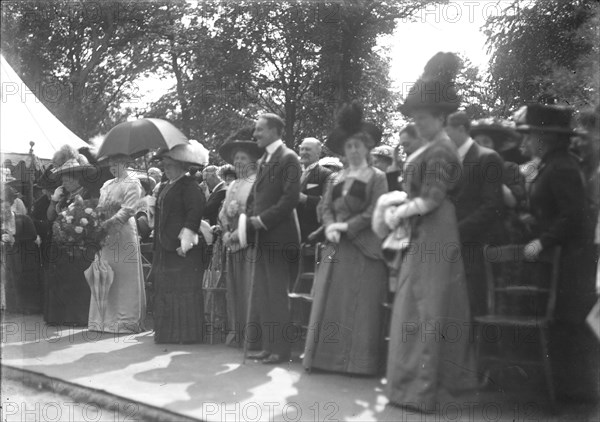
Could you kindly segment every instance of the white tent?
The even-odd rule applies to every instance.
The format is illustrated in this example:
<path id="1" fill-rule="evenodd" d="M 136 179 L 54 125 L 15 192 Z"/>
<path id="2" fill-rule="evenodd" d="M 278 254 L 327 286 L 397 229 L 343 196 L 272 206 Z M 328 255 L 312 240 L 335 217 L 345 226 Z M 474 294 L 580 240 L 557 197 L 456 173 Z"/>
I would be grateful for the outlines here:
<path id="1" fill-rule="evenodd" d="M 16 156 L 23 157 L 29 153 L 30 147 L 30 142 L 34 142 L 33 151 L 36 156 L 44 160 L 50 160 L 55 152 L 63 145 L 68 144 L 77 149 L 89 145 L 70 130 L 48 110 L 36 96 L 24 83 L 1 55 L 1 94 L 0 113 L 1 117 L 0 134 L 0 152 L 2 156 L 2 161 L 7 158 L 12 159 Z M 56 95 L 55 89 L 50 95 Z"/>

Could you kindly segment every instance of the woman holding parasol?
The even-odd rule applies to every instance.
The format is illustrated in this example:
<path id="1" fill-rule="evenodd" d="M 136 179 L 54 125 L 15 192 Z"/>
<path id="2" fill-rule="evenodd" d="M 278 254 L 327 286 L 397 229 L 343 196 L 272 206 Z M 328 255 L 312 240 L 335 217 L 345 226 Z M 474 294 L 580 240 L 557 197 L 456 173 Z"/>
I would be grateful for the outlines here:
<path id="1" fill-rule="evenodd" d="M 145 307 L 146 299 L 138 233 L 134 217 L 142 194 L 142 187 L 138 178 L 130 174 L 127 165 L 132 159 L 124 153 L 108 157 L 109 169 L 114 178 L 105 182 L 100 191 L 98 206 L 109 217 L 101 224 L 107 231 L 105 242 L 99 253 L 99 259 L 106 262 L 112 270 L 113 275 L 111 284 L 110 279 L 104 280 L 92 271 L 86 271 L 86 276 L 92 292 L 88 325 L 88 329 L 92 331 L 119 333 L 137 333 L 144 330 Z M 109 284 L 102 287 L 98 284 Z"/>

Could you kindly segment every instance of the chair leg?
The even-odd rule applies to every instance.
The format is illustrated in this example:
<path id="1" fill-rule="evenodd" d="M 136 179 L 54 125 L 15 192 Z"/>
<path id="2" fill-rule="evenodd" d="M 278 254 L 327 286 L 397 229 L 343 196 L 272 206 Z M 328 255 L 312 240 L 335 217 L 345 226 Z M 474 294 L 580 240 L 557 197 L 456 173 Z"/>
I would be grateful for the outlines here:
<path id="1" fill-rule="evenodd" d="M 546 381 L 549 394 L 552 401 L 554 403 L 556 399 L 556 395 L 553 380 L 552 373 L 551 360 L 550 362 L 548 343 L 547 328 L 543 326 L 540 330 L 540 342 L 541 346 L 542 356 Z"/>

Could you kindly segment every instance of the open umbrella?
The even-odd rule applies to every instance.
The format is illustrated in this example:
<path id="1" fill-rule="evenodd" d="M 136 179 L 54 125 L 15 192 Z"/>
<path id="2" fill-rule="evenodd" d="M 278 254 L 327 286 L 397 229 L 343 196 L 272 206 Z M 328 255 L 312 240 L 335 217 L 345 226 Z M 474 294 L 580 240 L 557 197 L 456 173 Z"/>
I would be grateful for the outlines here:
<path id="1" fill-rule="evenodd" d="M 146 118 L 133 121 L 124 122 L 112 128 L 104 139 L 98 151 L 98 159 L 101 160 L 113 155 L 122 154 L 133 156 L 138 156 L 152 149 L 164 148 L 168 150 L 177 145 L 188 143 L 188 139 L 182 132 L 169 122 L 164 120 L 152 118 Z"/>

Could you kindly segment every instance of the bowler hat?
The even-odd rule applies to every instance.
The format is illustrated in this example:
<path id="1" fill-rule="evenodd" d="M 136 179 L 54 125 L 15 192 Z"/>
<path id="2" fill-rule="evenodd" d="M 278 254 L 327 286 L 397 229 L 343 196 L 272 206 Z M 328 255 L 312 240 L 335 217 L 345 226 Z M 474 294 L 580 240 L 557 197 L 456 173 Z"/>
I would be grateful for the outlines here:
<path id="1" fill-rule="evenodd" d="M 570 107 L 553 105 L 535 104 L 531 104 L 522 107 L 514 113 L 514 120 L 516 124 L 518 132 L 527 133 L 534 131 L 541 132 L 547 132 L 560 133 L 570 135 L 574 135 L 575 133 L 571 126 L 571 122 L 574 110 Z"/>

